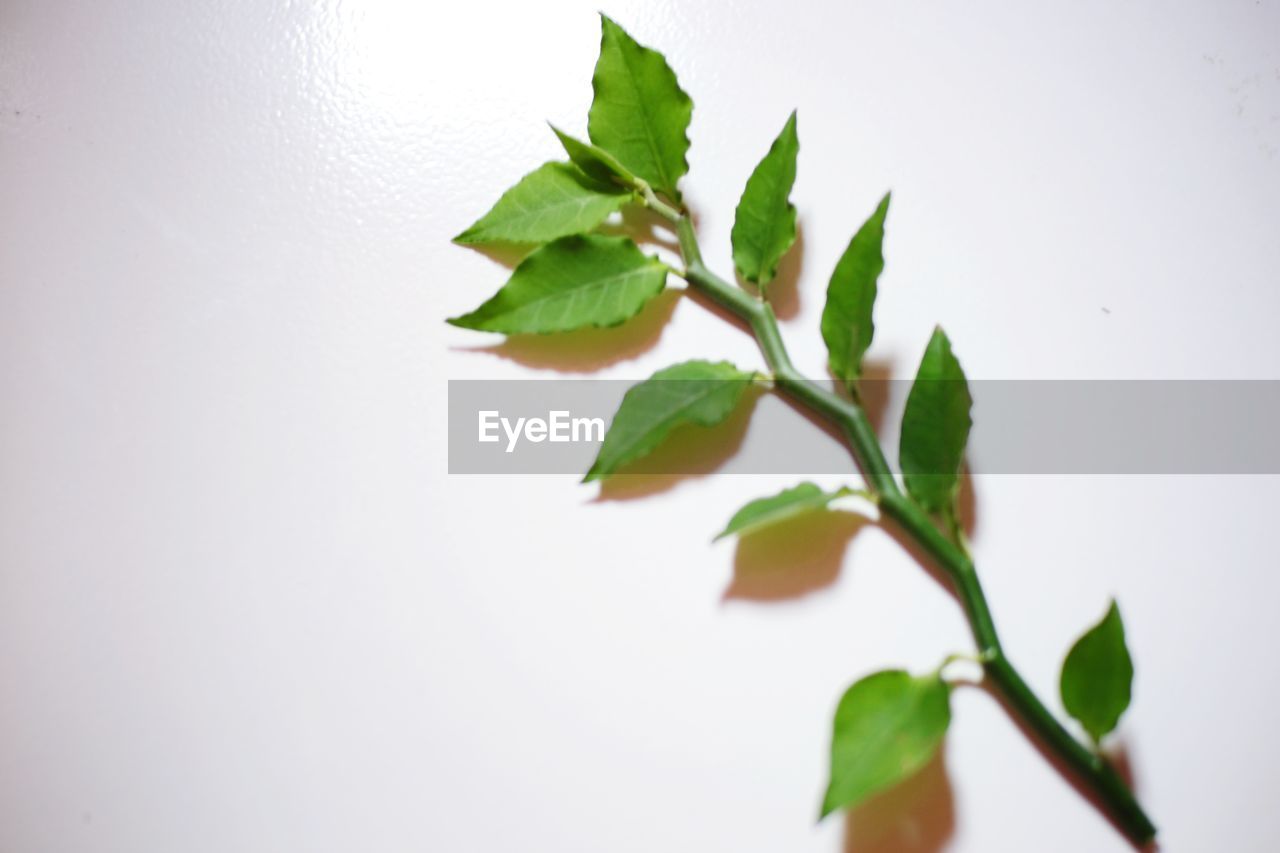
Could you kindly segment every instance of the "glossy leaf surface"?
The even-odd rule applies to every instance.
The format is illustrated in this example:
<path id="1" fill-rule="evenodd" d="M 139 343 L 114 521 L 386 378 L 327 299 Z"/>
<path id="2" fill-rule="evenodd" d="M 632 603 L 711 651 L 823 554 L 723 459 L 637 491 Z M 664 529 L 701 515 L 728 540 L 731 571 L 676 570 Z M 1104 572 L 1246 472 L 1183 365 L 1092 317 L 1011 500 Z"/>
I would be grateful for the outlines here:
<path id="1" fill-rule="evenodd" d="M 830 780 L 824 799 L 821 813 L 824 817 L 837 809 L 850 807 L 914 774 L 928 762 L 942 741 L 950 722 L 949 687 L 937 674 L 915 678 L 905 671 L 891 670 L 875 673 L 856 682 L 843 696 L 836 711 L 831 752 Z"/>
<path id="2" fill-rule="evenodd" d="M 679 200 L 678 181 L 687 171 L 688 129 L 693 107 L 691 99 L 680 87 L 673 71 L 662 54 L 639 44 L 609 17 L 602 15 L 602 37 L 600 53 L 593 77 L 594 97 L 588 119 L 589 137 L 593 143 L 613 155 L 626 168 L 673 199 Z"/>
<path id="3" fill-rule="evenodd" d="M 883 245 L 885 223 L 891 196 L 886 194 L 872 214 L 854 235 L 836 266 L 828 285 L 827 297 L 821 320 L 821 332 L 828 351 L 828 366 L 832 375 L 849 386 L 861 375 L 862 360 L 872 341 L 874 333 L 873 308 L 877 293 L 878 278 L 884 268 Z"/>
<path id="4" fill-rule="evenodd" d="M 754 374 L 741 371 L 729 363 L 693 360 L 659 371 L 627 392 L 610 426 L 595 462 L 585 477 L 585 482 L 611 475 L 625 465 L 651 453 L 677 427 L 687 424 L 709 427 L 724 421 L 734 410 Z"/>
<path id="5" fill-rule="evenodd" d="M 1078 639 L 1065 658 L 1061 674 L 1060 687 L 1063 704 L 1069 714 L 1079 721 L 1095 742 L 1113 730 L 1130 703 L 1134 667 L 1126 644 L 1124 627 L 1117 604 L 1113 600 L 1104 618 Z"/>
<path id="6" fill-rule="evenodd" d="M 474 311 L 447 322 L 465 328 L 509 334 L 561 332 L 587 327 L 605 327 L 619 324 L 639 312 L 644 305 L 664 288 L 668 268 L 655 258 L 647 256 L 628 238 L 596 235 L 578 235 L 558 239 L 534 251 L 517 266 L 507 283 L 491 298 Z"/>
<path id="7" fill-rule="evenodd" d="M 563 236 L 589 232 L 620 208 L 631 198 L 631 192 L 616 183 L 605 183 L 592 178 L 571 163 L 549 162 L 528 174 L 502 196 L 491 210 L 454 240 L 459 244 L 514 243 L 545 243 Z"/>
<path id="8" fill-rule="evenodd" d="M 736 512 L 725 527 L 715 538 L 719 539 L 735 534 L 739 535 L 813 511 L 825 509 L 832 501 L 850 492 L 844 489 L 828 492 L 809 482 L 804 482 L 774 495 L 750 501 Z"/>
<path id="9" fill-rule="evenodd" d="M 926 510 L 937 512 L 948 509 L 956 493 L 959 482 L 959 471 L 972 422 L 970 412 L 972 401 L 965 376 L 944 332 L 937 327 L 928 345 L 907 400 L 903 418 L 900 445 L 900 463 L 908 493 Z"/>
<path id="10" fill-rule="evenodd" d="M 796 175 L 796 164 L 799 146 L 796 128 L 796 115 L 794 111 L 768 152 L 755 169 L 747 182 L 736 211 L 731 237 L 735 267 L 743 279 L 762 286 L 767 285 L 776 275 L 779 262 L 796 240 L 796 210 L 789 199 Z"/>

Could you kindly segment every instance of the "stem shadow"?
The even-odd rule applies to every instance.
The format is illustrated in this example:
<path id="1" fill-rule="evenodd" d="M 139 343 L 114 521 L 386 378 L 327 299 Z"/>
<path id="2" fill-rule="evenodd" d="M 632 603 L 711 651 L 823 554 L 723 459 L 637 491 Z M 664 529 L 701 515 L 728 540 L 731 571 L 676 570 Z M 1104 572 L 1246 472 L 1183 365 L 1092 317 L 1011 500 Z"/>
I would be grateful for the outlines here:
<path id="1" fill-rule="evenodd" d="M 995 699 L 1009 718 L 1040 754 L 1044 760 L 1110 823 L 1122 839 L 1139 853 L 1154 853 L 1159 849 L 1158 842 L 1154 839 L 1140 846 L 1128 841 L 1124 830 L 1108 813 L 1100 799 L 1076 774 L 1051 751 L 1045 747 L 1038 736 L 1018 717 L 1002 695 L 991 685 L 984 681 L 976 686 Z M 1127 745 L 1121 742 L 1103 751 L 1104 756 L 1129 787 L 1136 797 L 1139 793 Z"/>
<path id="2" fill-rule="evenodd" d="M 933 559 L 908 536 L 892 519 L 882 516 L 879 525 L 929 576 L 932 580 L 954 600 L 958 606 L 963 607 L 963 603 L 948 575 L 934 563 Z"/>
<path id="3" fill-rule="evenodd" d="M 1112 825 L 1121 838 L 1127 838 L 1123 828 L 1112 818 L 1097 795 L 1070 768 L 1045 746 L 1038 735 L 1020 719 L 1003 695 L 986 680 L 964 683 L 982 690 L 997 702 L 1010 720 L 1047 763 Z M 961 608 L 963 604 L 949 577 L 890 519 L 882 518 L 880 525 Z M 1127 745 L 1120 742 L 1104 751 L 1104 756 L 1136 796 L 1139 792 Z M 1155 839 L 1142 846 L 1130 845 L 1142 853 L 1153 853 L 1159 849 Z"/>

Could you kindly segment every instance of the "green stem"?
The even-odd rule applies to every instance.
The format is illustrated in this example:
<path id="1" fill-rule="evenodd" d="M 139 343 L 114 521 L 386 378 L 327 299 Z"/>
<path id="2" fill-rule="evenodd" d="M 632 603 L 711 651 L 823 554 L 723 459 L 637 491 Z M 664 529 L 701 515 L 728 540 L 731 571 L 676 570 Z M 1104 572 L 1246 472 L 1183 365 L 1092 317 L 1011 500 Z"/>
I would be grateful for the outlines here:
<path id="1" fill-rule="evenodd" d="M 674 224 L 690 285 L 749 324 L 773 373 L 777 388 L 796 402 L 840 427 L 864 476 L 881 509 L 950 579 L 966 614 L 987 677 L 1003 698 L 1010 713 L 1038 738 L 1045 750 L 1074 776 L 1089 795 L 1135 845 L 1142 846 L 1153 838 L 1156 830 L 1122 779 L 1104 759 L 1089 749 L 1072 736 L 1036 696 L 1005 655 L 974 565 L 961 544 L 950 540 L 938 528 L 934 521 L 901 491 L 863 407 L 802 376 L 789 360 L 772 307 L 718 277 L 704 265 L 691 220 L 668 206 L 655 209 Z"/>

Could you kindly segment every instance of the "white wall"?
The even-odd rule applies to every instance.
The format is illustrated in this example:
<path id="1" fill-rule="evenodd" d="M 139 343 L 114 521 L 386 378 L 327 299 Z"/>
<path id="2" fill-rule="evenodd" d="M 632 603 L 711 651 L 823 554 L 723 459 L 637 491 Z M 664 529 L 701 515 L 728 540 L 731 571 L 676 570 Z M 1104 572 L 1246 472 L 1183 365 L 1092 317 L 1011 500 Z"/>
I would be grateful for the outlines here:
<path id="1" fill-rule="evenodd" d="M 682 299 L 667 326 L 506 347 L 441 323 L 496 290 L 504 269 L 447 242 L 518 176 L 558 152 L 543 118 L 583 131 L 598 37 L 595 2 L 546 4 L 61 2 L 10 0 L 0 12 L 0 851 L 551 851 L 1126 850 L 1118 835 L 1042 758 L 982 691 L 959 690 L 944 764 L 854 820 L 814 825 L 834 700 L 855 676 L 886 665 L 926 668 L 968 641 L 956 606 L 885 534 L 816 523 L 801 540 L 778 543 L 822 589 L 773 602 L 729 597 L 735 546 L 706 542 L 740 502 L 791 480 L 695 477 L 645 499 L 599 502 L 571 477 L 496 479 L 446 475 L 445 379 L 573 374 L 587 345 L 611 377 L 639 377 L 679 359 L 709 355 L 760 364 L 750 339 Z M 607 4 L 637 38 L 664 49 L 696 103 L 688 196 L 700 213 L 709 262 L 729 270 L 728 231 L 741 184 L 792 108 L 799 108 L 802 257 L 797 307 L 784 328 L 798 364 L 817 375 L 825 359 L 816 325 L 827 274 L 851 232 L 886 188 L 895 192 L 874 357 L 908 376 L 934 322 L 944 322 L 971 376 L 985 378 L 1278 378 L 1280 295 L 1280 12 L 1272 1 L 1131 4 L 667 2 Z M 1135 702 L 1121 729 L 1141 794 L 1171 851 L 1277 849 L 1275 565 L 1272 531 L 1280 478 L 1025 478 L 980 479 L 975 547 L 1010 654 L 1055 708 L 1057 664 L 1071 639 L 1119 595 L 1138 665 Z"/>

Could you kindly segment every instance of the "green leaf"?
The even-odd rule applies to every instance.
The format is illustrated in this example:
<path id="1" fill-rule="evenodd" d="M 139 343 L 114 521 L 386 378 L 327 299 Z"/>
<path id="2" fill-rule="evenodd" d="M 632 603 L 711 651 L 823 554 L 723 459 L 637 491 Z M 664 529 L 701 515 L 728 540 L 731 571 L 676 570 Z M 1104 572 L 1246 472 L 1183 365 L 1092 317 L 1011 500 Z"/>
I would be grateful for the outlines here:
<path id="1" fill-rule="evenodd" d="M 926 350 L 907 400 L 902 423 L 900 446 L 900 463 L 908 493 L 926 510 L 936 512 L 949 508 L 959 485 L 959 471 L 972 421 L 970 415 L 972 401 L 964 374 L 945 334 L 940 327 L 935 330 Z"/>
<path id="2" fill-rule="evenodd" d="M 742 278 L 763 287 L 775 277 L 779 261 L 796 240 L 796 209 L 788 199 L 796 177 L 796 162 L 799 146 L 796 130 L 796 115 L 793 111 L 783 129 L 748 180 L 737 208 L 731 236 L 735 267 Z"/>
<path id="3" fill-rule="evenodd" d="M 509 334 L 569 331 L 589 326 L 604 327 L 616 325 L 631 317 L 664 288 L 668 268 L 657 259 L 644 255 L 629 238 L 594 235 L 578 235 L 561 238 L 534 251 L 517 266 L 507 283 L 494 296 L 471 313 L 447 320 L 451 324 L 465 328 Z"/>
<path id="4" fill-rule="evenodd" d="M 652 452 L 672 430 L 685 423 L 708 427 L 721 423 L 731 414 L 754 374 L 741 371 L 730 363 L 693 360 L 666 368 L 633 387 L 626 393 L 605 437 L 596 460 L 585 477 L 584 482 L 600 479 L 616 472 L 619 468 Z"/>
<path id="5" fill-rule="evenodd" d="M 821 320 L 821 331 L 828 350 L 828 365 L 832 374 L 848 386 L 860 377 L 863 357 L 874 336 L 873 308 L 877 292 L 877 280 L 884 267 L 883 246 L 885 220 L 890 202 L 890 194 L 886 194 L 872 214 L 853 237 L 837 265 L 829 282 L 826 301 Z"/>
<path id="6" fill-rule="evenodd" d="M 836 711 L 831 752 L 830 780 L 822 807 L 822 818 L 838 809 L 851 807 L 909 777 L 927 764 L 943 739 L 950 721 L 949 689 L 938 673 L 915 678 L 905 671 L 893 670 L 875 673 L 856 682 L 843 696 Z"/>
<path id="7" fill-rule="evenodd" d="M 714 539 L 718 540 L 732 534 L 743 534 L 809 512 L 825 508 L 835 499 L 853 493 L 847 487 L 828 493 L 812 483 L 805 482 L 774 495 L 751 501 L 738 510 L 725 527 Z"/>
<path id="8" fill-rule="evenodd" d="M 637 189 L 641 186 L 636 176 L 624 166 L 611 154 L 594 145 L 582 141 L 562 131 L 554 125 L 550 125 L 573 164 L 591 178 L 607 184 L 620 184 L 628 188 Z"/>
<path id="9" fill-rule="evenodd" d="M 676 182 L 688 171 L 686 156 L 689 145 L 687 131 L 693 108 L 692 100 L 679 86 L 676 76 L 661 53 L 639 45 L 619 25 L 602 14 L 602 37 L 600 54 L 593 76 L 594 99 L 589 112 L 588 130 L 591 141 L 612 154 L 629 170 L 675 200 L 680 200 Z"/>
<path id="10" fill-rule="evenodd" d="M 612 213 L 620 209 L 631 197 L 627 190 L 615 184 L 605 184 L 592 179 L 571 163 L 548 162 L 524 177 L 503 195 L 488 213 L 453 240 L 459 244 L 512 243 L 544 243 L 564 236 L 591 231 Z"/>
<path id="11" fill-rule="evenodd" d="M 1118 607 L 1113 599 L 1105 617 L 1076 641 L 1064 661 L 1060 681 L 1061 696 L 1067 712 L 1080 722 L 1095 742 L 1113 730 L 1130 703 L 1134 667 L 1126 645 L 1124 628 Z"/>

